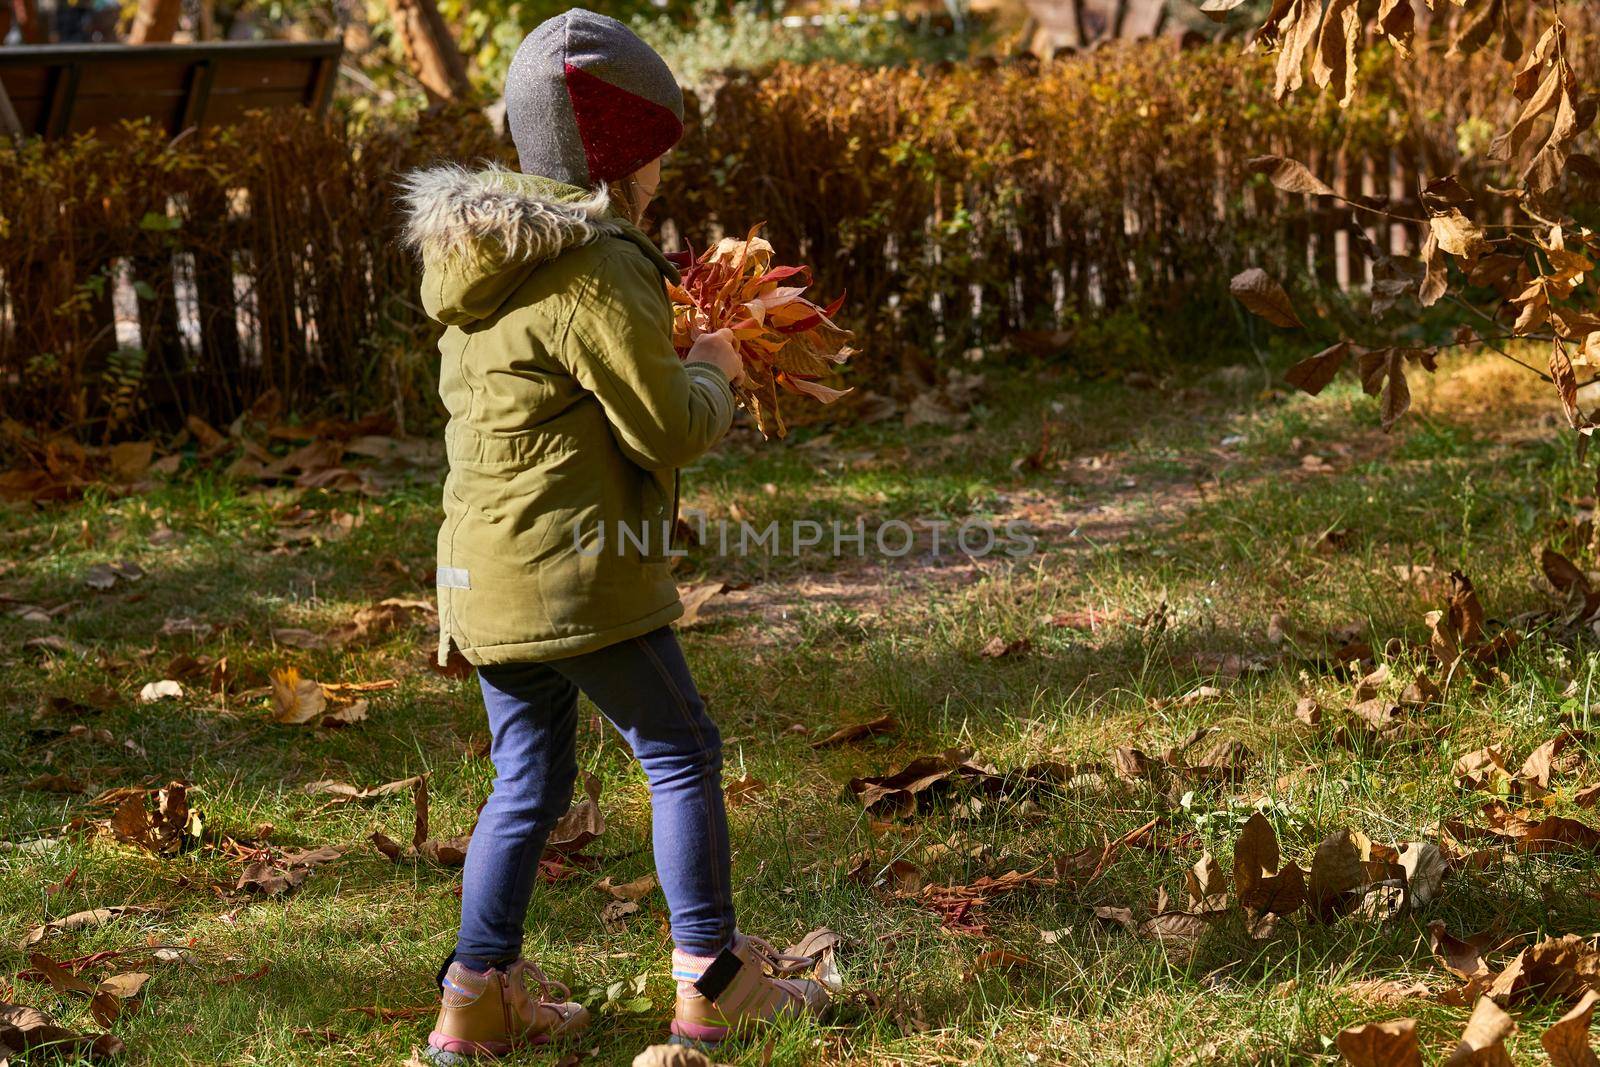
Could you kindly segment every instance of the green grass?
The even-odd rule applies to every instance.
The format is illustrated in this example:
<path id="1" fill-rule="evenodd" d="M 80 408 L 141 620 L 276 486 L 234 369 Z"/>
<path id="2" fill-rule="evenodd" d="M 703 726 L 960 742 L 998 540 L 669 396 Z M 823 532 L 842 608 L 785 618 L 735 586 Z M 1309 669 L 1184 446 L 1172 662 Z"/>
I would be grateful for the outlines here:
<path id="1" fill-rule="evenodd" d="M 1440 818 L 1470 816 L 1483 800 L 1455 789 L 1449 771 L 1459 754 L 1498 740 L 1517 762 L 1580 705 L 1561 694 L 1595 674 L 1593 645 L 1547 634 L 1527 641 L 1486 688 L 1458 688 L 1423 720 L 1444 735 L 1421 745 L 1355 752 L 1292 719 L 1301 694 L 1341 708 L 1350 687 L 1266 639 L 1274 613 L 1314 632 L 1359 619 L 1379 649 L 1388 638 L 1426 639 L 1423 612 L 1444 605 L 1440 590 L 1403 582 L 1391 568 L 1412 562 L 1466 570 L 1496 620 L 1542 606 L 1531 550 L 1572 520 L 1592 480 L 1553 431 L 1528 433 L 1525 408 L 1472 419 L 1436 406 L 1387 438 L 1376 432 L 1374 403 L 1346 385 L 1317 401 L 1261 395 L 1267 378 L 1252 368 L 1146 390 L 991 368 L 985 418 L 964 431 L 884 425 L 796 433 L 787 446 L 738 436 L 685 476 L 686 504 L 755 521 L 1028 516 L 1047 525 L 1040 555 L 1020 561 L 721 559 L 697 549 L 680 566 L 682 579 L 748 582 L 684 637 L 691 665 L 727 740 L 728 777 L 758 776 L 770 788 L 731 812 L 740 925 L 784 945 L 820 925 L 839 931 L 847 998 L 829 1023 L 796 1025 L 721 1057 L 728 1062 L 1183 1064 L 1328 1062 L 1338 1029 L 1364 1019 L 1414 1014 L 1431 1048 L 1450 1048 L 1467 1012 L 1426 1001 L 1362 1004 L 1352 984 L 1384 977 L 1455 984 L 1431 962 L 1423 927 L 1437 917 L 1459 934 L 1499 920 L 1512 932 L 1590 933 L 1600 922 L 1591 857 L 1532 857 L 1453 877 L 1426 911 L 1393 922 L 1292 920 L 1263 943 L 1224 923 L 1185 956 L 1094 919 L 1096 905 L 1149 906 L 1161 886 L 1180 901 L 1184 871 L 1208 848 L 1227 866 L 1243 815 L 1265 805 L 1289 856 L 1305 865 L 1317 840 L 1347 824 L 1384 843 L 1433 836 Z M 28 928 L 84 908 L 140 903 L 160 910 L 50 937 L 37 946 L 58 960 L 155 942 L 188 948 L 188 963 L 154 963 L 143 1007 L 116 1024 L 134 1064 L 402 1062 L 427 1034 L 432 973 L 454 937 L 459 871 L 381 857 L 365 840 L 374 828 L 408 840 L 410 796 L 336 806 L 302 787 L 332 777 L 363 786 L 427 772 L 437 837 L 466 831 L 492 777 L 476 686 L 427 671 L 433 636 L 416 626 L 343 651 L 275 647 L 274 628 L 328 629 L 384 596 L 426 596 L 438 500 L 429 472 L 372 499 L 260 491 L 202 470 L 144 494 L 4 511 L 0 694 L 13 726 L 0 740 L 0 963 L 20 999 L 87 1029 L 83 1000 L 22 978 Z M 598 879 L 628 880 L 650 871 L 646 783 L 615 736 L 586 715 L 579 758 L 604 781 L 608 832 L 590 848 L 597 869 L 540 889 L 528 920 L 530 953 L 601 1011 L 577 1051 L 620 1064 L 663 1035 L 671 1000 L 663 902 L 657 894 L 621 933 L 601 926 Z M 1111 778 L 1029 805 L 955 806 L 884 828 L 841 797 L 844 781 L 957 745 L 1004 769 L 1047 759 L 1107 763 L 1119 743 L 1158 752 L 1199 726 L 1216 726 L 1258 754 L 1241 784 L 1182 793 Z M 1160 818 L 1192 848 L 1124 852 L 1089 885 L 1026 890 L 985 905 L 986 939 L 943 930 L 936 913 L 848 878 L 862 854 L 919 861 L 933 882 L 960 883 L 1013 868 L 1049 872 L 1056 857 Z M 183 700 L 140 706 L 135 694 L 179 652 L 229 658 L 239 692 L 289 664 L 321 681 L 399 681 L 373 697 L 370 720 L 339 732 L 272 724 L 262 699 L 213 698 L 199 682 Z M 94 832 L 99 790 L 187 781 L 210 829 L 205 846 L 157 857 Z M 221 842 L 262 834 L 276 847 L 345 846 L 294 894 L 263 900 L 233 891 L 240 865 Z M 289 505 L 361 516 L 345 539 L 276 549 L 276 519 Z M 819 753 L 800 734 L 889 713 L 904 725 L 900 735 Z M 82 582 L 91 564 L 135 560 L 146 578 L 97 593 Z M 1217 652 L 1267 657 L 1269 669 L 1229 682 L 1204 666 Z M 963 978 L 976 956 L 999 947 L 1027 956 L 1033 967 Z M 1515 1054 L 1536 1059 L 1537 1033 L 1559 1010 L 1521 1009 Z M 22 789 L 41 772 L 68 773 L 90 787 L 78 797 Z M 90 698 L 101 688 L 116 693 L 107 711 L 38 711 L 48 697 Z M 1113 620 L 1091 633 L 1041 621 L 1093 607 Z M 993 661 L 978 654 L 992 637 L 1032 639 L 1028 654 Z M 1014 468 L 1050 421 L 1052 452 L 1044 469 Z M 1224 690 L 1214 703 L 1155 706 L 1211 680 Z M 48 624 L 21 620 L 11 607 L 72 603 Z M 210 636 L 160 636 L 165 619 L 209 622 Z M 76 721 L 111 732 L 112 744 L 62 735 Z M 1170 623 L 1156 636 L 1137 622 L 1165 599 Z M 417 1008 L 422 1016 L 381 1019 L 352 1008 Z M 71 642 L 66 652 L 26 645 L 45 634 Z M 1314 546 L 1325 530 L 1343 531 L 1335 553 Z M 1304 453 L 1324 456 L 1332 472 L 1303 469 Z M 1390 663 L 1403 680 L 1417 665 L 1407 653 Z"/>

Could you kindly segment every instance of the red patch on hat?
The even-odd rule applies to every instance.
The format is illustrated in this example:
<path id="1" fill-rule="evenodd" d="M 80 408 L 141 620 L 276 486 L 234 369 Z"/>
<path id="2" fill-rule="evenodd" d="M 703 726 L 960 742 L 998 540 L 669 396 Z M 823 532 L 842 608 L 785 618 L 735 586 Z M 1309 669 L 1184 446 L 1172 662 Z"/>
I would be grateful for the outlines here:
<path id="1" fill-rule="evenodd" d="M 683 132 L 682 122 L 670 109 L 613 85 L 568 62 L 564 67 L 565 80 L 592 182 L 614 181 L 629 175 L 643 165 L 664 154 L 676 144 Z"/>

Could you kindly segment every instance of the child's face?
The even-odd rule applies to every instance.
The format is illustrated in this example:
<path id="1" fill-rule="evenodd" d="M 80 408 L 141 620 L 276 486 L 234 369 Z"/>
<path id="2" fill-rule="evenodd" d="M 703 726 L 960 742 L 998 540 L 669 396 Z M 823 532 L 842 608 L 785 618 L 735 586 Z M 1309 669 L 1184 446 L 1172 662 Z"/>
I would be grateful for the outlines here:
<path id="1" fill-rule="evenodd" d="M 662 161 L 659 157 L 633 172 L 632 178 L 639 198 L 638 212 L 642 216 L 650 201 L 656 196 L 661 180 L 661 167 Z"/>

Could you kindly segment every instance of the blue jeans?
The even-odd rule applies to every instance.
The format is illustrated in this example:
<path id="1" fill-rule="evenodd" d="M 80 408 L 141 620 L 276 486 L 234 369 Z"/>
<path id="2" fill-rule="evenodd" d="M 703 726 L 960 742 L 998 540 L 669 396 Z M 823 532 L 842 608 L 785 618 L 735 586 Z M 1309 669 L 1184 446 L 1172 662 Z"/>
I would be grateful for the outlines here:
<path id="1" fill-rule="evenodd" d="M 621 734 L 643 767 L 650 785 L 653 816 L 653 844 L 658 877 L 669 908 L 673 940 L 679 949 L 698 955 L 715 955 L 731 942 L 735 927 L 730 880 L 730 848 L 721 782 L 721 737 L 698 694 L 673 632 L 664 627 L 597 651 L 555 661 L 483 667 L 479 674 L 492 736 L 491 753 L 497 776 L 469 844 L 463 879 L 461 928 L 453 958 L 482 970 L 520 957 L 524 922 L 541 855 L 550 830 L 570 806 L 578 771 L 575 748 L 578 694 L 585 693 Z"/>

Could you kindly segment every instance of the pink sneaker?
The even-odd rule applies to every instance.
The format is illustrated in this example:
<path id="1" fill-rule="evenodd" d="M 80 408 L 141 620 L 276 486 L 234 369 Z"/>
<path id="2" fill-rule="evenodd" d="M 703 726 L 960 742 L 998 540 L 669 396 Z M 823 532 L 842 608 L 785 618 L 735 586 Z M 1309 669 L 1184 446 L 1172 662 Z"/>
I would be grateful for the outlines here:
<path id="1" fill-rule="evenodd" d="M 477 1058 L 501 1056 L 529 1045 L 538 1045 L 582 1031 L 589 1022 L 589 1012 L 578 1003 L 569 1001 L 570 993 L 564 985 L 548 980 L 536 965 L 522 958 L 503 970 L 474 971 L 457 962 L 452 964 L 444 977 L 440 1013 L 429 1039 L 428 1058 L 446 1066 Z M 539 993 L 537 1001 L 527 988 L 530 976 Z"/>
<path id="2" fill-rule="evenodd" d="M 752 1026 L 809 1013 L 820 1013 L 829 1004 L 829 995 L 820 983 L 794 976 L 814 966 L 812 958 L 783 955 L 762 939 L 736 933 L 733 945 L 717 957 L 696 957 L 676 950 L 673 955 L 673 974 L 678 986 L 675 1016 L 671 1028 L 674 1043 L 712 1047 Z"/>

